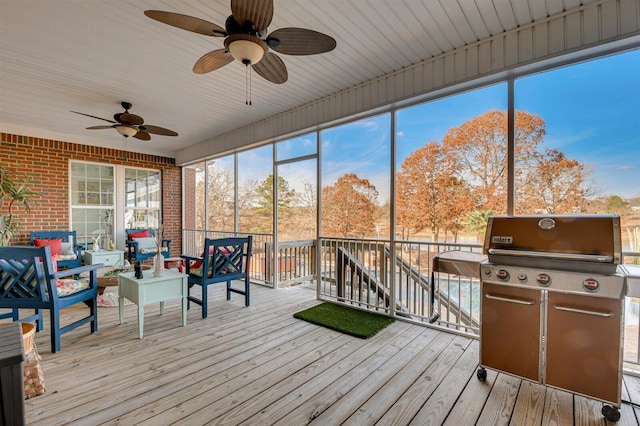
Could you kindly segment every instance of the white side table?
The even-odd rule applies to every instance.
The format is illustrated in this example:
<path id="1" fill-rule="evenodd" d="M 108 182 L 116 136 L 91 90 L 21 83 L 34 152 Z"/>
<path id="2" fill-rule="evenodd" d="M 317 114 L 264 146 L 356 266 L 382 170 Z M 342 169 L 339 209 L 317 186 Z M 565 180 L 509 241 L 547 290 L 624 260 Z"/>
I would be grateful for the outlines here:
<path id="1" fill-rule="evenodd" d="M 91 265 L 99 263 L 103 263 L 106 267 L 107 266 L 123 265 L 124 261 L 124 251 L 120 250 L 106 250 L 94 251 L 86 250 L 84 253 L 84 261 L 86 265 Z"/>
<path id="2" fill-rule="evenodd" d="M 128 299 L 138 306 L 138 318 L 139 338 L 143 338 L 144 312 L 144 306 L 153 303 L 160 302 L 160 313 L 163 314 L 165 301 L 180 298 L 182 299 L 182 325 L 186 327 L 187 315 L 188 276 L 175 270 L 169 270 L 165 269 L 163 277 L 153 277 L 153 270 L 144 270 L 142 279 L 135 279 L 135 272 L 122 273 L 118 275 L 119 279 L 118 287 L 119 301 L 119 321 L 122 325 L 124 321 L 124 298 Z"/>

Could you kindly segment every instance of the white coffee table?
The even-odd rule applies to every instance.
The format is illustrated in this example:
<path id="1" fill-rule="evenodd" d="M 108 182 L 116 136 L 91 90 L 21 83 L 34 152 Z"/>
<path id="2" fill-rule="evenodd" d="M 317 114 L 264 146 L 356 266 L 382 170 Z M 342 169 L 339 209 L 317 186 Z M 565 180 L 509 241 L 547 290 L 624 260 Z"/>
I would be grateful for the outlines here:
<path id="1" fill-rule="evenodd" d="M 119 321 L 121 325 L 124 321 L 124 298 L 128 299 L 138 306 L 138 318 L 139 338 L 143 338 L 144 312 L 144 306 L 153 303 L 160 302 L 160 313 L 163 314 L 165 301 L 182 298 L 182 318 L 183 326 L 186 326 L 187 318 L 187 314 L 188 276 L 175 270 L 169 270 L 165 269 L 162 277 L 153 277 L 153 270 L 144 270 L 142 279 L 136 279 L 134 272 L 123 273 L 118 275 L 119 313 Z"/>

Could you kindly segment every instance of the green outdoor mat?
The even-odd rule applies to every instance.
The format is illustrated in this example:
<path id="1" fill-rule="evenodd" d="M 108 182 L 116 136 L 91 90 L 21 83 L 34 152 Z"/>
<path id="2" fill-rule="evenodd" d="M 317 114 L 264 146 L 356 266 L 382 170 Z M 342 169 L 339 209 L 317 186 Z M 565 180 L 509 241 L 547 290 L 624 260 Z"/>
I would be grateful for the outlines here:
<path id="1" fill-rule="evenodd" d="M 357 337 L 365 339 L 373 336 L 378 332 L 393 322 L 393 318 L 370 312 L 352 308 L 332 303 L 323 303 L 296 313 L 295 312 L 294 317 L 344 333 Z"/>

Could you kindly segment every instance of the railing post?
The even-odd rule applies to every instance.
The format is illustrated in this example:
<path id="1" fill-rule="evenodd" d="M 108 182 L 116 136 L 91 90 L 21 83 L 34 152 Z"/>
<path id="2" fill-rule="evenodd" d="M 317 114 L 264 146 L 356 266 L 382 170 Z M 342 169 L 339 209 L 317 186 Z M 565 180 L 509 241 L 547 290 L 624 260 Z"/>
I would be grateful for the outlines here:
<path id="1" fill-rule="evenodd" d="M 265 242 L 265 247 L 264 270 L 264 280 L 271 283 L 273 286 L 273 282 L 270 278 L 272 277 L 272 270 L 273 246 L 269 242 Z"/>
<path id="2" fill-rule="evenodd" d="M 319 244 L 318 240 L 315 240 L 312 244 L 309 250 L 309 271 L 307 271 L 307 275 L 315 275 L 317 270 L 317 260 L 316 255 L 317 257 L 318 244 Z"/>
<path id="3" fill-rule="evenodd" d="M 385 245 L 384 243 L 377 242 L 377 247 L 376 251 L 377 257 L 377 261 L 379 265 L 380 271 L 380 281 L 388 288 L 387 264 L 386 260 Z"/>
<path id="4" fill-rule="evenodd" d="M 344 298 L 344 284 L 345 276 L 344 278 L 345 270 L 345 258 L 343 250 L 339 250 L 336 244 L 336 290 L 337 298 L 340 299 Z"/>

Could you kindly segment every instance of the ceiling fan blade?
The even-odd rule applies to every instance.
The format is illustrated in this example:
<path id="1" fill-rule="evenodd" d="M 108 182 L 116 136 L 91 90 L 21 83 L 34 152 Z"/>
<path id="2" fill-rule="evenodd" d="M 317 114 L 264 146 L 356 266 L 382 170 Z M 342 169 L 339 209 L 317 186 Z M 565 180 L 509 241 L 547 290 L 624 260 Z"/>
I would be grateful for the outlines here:
<path id="1" fill-rule="evenodd" d="M 193 68 L 193 72 L 198 74 L 202 74 L 210 72 L 218 69 L 230 63 L 234 60 L 231 54 L 225 49 L 219 49 L 210 52 L 202 56 L 195 64 Z"/>
<path id="2" fill-rule="evenodd" d="M 271 82 L 277 84 L 281 84 L 287 81 L 288 75 L 286 67 L 283 61 L 276 55 L 270 52 L 265 55 L 261 61 L 253 65 L 252 66 L 255 71 L 262 77 Z"/>
<path id="3" fill-rule="evenodd" d="M 94 126 L 88 127 L 85 129 L 90 130 L 107 129 L 114 128 L 114 126 L 109 126 L 103 125 L 105 126 Z"/>
<path id="4" fill-rule="evenodd" d="M 325 34 L 310 29 L 296 28 L 292 27 L 290 28 L 281 28 L 268 35 L 267 43 L 272 49 L 282 54 L 295 55 L 310 55 L 324 53 L 333 50 L 336 46 L 336 40 Z M 278 40 L 278 43 L 269 40 Z"/>
<path id="5" fill-rule="evenodd" d="M 119 120 L 124 124 L 142 125 L 144 122 L 143 118 L 137 115 L 129 113 L 121 113 L 123 114 L 119 114 Z"/>
<path id="6" fill-rule="evenodd" d="M 137 139 L 147 141 L 151 139 L 151 138 L 150 134 L 144 131 L 140 130 L 133 136 L 133 137 Z"/>
<path id="7" fill-rule="evenodd" d="M 245 21 L 249 21 L 253 23 L 257 31 L 265 31 L 271 22 L 274 13 L 273 0 L 231 0 L 231 8 L 233 17 L 239 25 L 243 25 Z"/>
<path id="8" fill-rule="evenodd" d="M 70 111 L 70 112 L 75 113 L 81 115 L 87 116 L 93 118 L 105 121 L 112 123 L 116 123 L 116 121 L 111 120 L 95 116 L 79 112 L 74 111 Z"/>
<path id="9" fill-rule="evenodd" d="M 218 37 L 222 37 L 227 35 L 226 31 L 221 27 L 215 24 L 205 20 L 181 14 L 170 12 L 155 10 L 147 10 L 143 13 L 148 17 L 165 24 L 189 31 L 209 36 Z"/>
<path id="10" fill-rule="evenodd" d="M 150 125 L 145 125 L 140 127 L 140 131 L 147 132 L 147 133 L 160 135 L 167 136 L 178 136 L 178 133 L 174 131 L 164 128 L 158 126 Z"/>

